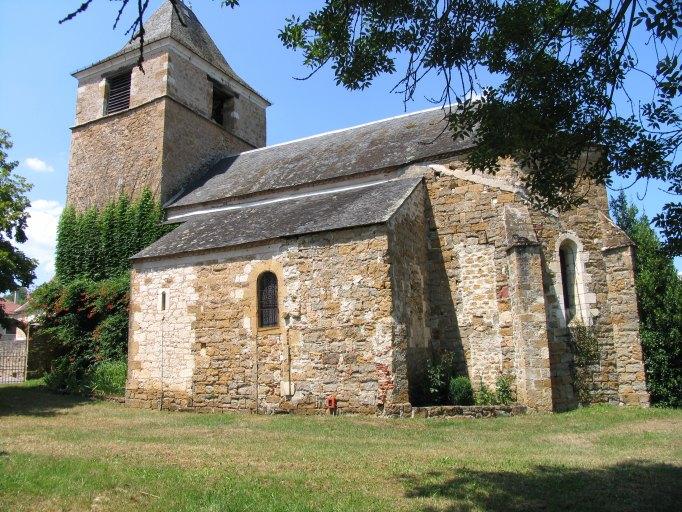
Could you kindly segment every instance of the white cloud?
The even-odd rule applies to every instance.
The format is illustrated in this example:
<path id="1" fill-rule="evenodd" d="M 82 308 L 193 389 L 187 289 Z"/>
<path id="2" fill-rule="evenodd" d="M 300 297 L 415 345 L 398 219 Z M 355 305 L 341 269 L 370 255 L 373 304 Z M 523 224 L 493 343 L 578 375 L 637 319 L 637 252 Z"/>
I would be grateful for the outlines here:
<path id="1" fill-rule="evenodd" d="M 38 158 L 34 157 L 25 158 L 24 165 L 30 169 L 37 172 L 53 172 L 55 168 L 44 161 Z"/>
<path id="2" fill-rule="evenodd" d="M 58 201 L 39 199 L 32 201 L 32 206 L 28 208 L 29 217 L 26 232 L 28 241 L 20 245 L 22 251 L 30 257 L 37 259 L 39 263 L 36 272 L 37 277 L 34 286 L 53 278 L 55 270 L 55 255 L 57 226 L 63 207 Z"/>

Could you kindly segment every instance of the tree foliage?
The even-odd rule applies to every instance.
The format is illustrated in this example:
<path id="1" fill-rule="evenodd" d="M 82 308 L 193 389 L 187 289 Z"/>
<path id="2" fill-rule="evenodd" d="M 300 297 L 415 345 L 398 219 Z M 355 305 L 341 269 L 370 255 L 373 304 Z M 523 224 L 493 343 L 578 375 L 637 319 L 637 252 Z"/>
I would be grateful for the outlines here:
<path id="1" fill-rule="evenodd" d="M 30 204 L 27 194 L 32 187 L 24 177 L 12 174 L 19 162 L 7 160 L 8 156 L 6 151 L 12 147 L 9 132 L 0 129 L 0 292 L 12 291 L 22 286 L 29 286 L 34 279 L 36 263 L 15 247 L 13 243 L 22 243 L 27 240 L 25 231 L 28 217 L 27 210 Z"/>
<path id="2" fill-rule="evenodd" d="M 401 92 L 406 102 L 414 98 L 421 80 L 435 72 L 443 79 L 442 95 L 432 100 L 443 105 L 458 104 L 448 115 L 455 138 L 472 137 L 476 145 L 469 157 L 469 166 L 476 171 L 496 173 L 501 157 L 513 157 L 526 168 L 525 184 L 539 207 L 567 209 L 583 201 L 581 176 L 609 185 L 614 175 L 631 180 L 662 180 L 671 197 L 654 221 L 666 238 L 668 251 L 682 255 L 682 165 L 675 159 L 682 140 L 680 97 L 682 93 L 682 45 L 678 45 L 678 32 L 682 26 L 682 2 L 676 0 L 446 0 L 329 0 L 303 18 L 293 16 L 286 20 L 279 38 L 288 49 L 300 50 L 311 74 L 330 64 L 338 84 L 350 89 L 365 89 L 381 74 L 399 74 L 395 90 Z M 140 41 L 140 60 L 144 41 L 142 20 L 149 3 L 121 1 L 115 23 L 129 4 L 135 5 L 135 20 L 127 32 Z M 636 96 L 627 85 L 645 81 L 647 93 Z M 71 19 L 88 7 L 93 0 L 87 0 L 64 20 Z M 595 159 L 584 157 L 593 148 L 602 148 Z M 239 0 L 219 0 L 221 5 L 235 7 Z M 616 108 L 620 100 L 630 108 Z M 171 0 L 176 9 L 180 0 Z"/>
<path id="3" fill-rule="evenodd" d="M 644 215 L 639 216 L 637 208 L 628 202 L 626 196 L 622 193 L 610 203 L 614 220 L 636 244 L 636 265 L 635 280 L 641 327 L 640 332 L 644 351 L 647 379 L 652 402 L 668 406 L 682 407 L 682 283 L 671 258 L 663 251 L 661 242 Z"/>
<path id="4" fill-rule="evenodd" d="M 472 137 L 476 145 L 469 157 L 469 166 L 476 171 L 496 173 L 500 158 L 511 156 L 526 168 L 525 184 L 540 207 L 566 209 L 582 202 L 581 176 L 609 185 L 614 175 L 633 180 L 662 180 L 672 198 L 654 221 L 665 232 L 670 252 L 682 254 L 682 205 L 677 199 L 682 192 L 682 166 L 674 161 L 682 140 L 680 101 L 682 93 L 682 63 L 677 31 L 682 27 L 682 3 L 677 0 L 620 0 L 616 1 L 576 0 L 444 0 L 326 0 L 324 6 L 303 19 L 291 17 L 279 37 L 287 47 L 303 51 L 304 61 L 314 71 L 330 62 L 338 83 L 350 89 L 365 89 L 379 74 L 398 72 L 398 64 L 405 63 L 397 87 L 408 101 L 413 98 L 421 79 L 434 71 L 444 78 L 441 104 L 459 103 L 448 115 L 455 138 Z M 634 98 L 628 95 L 629 80 L 646 81 L 652 94 Z M 616 107 L 617 96 L 630 101 L 631 108 L 619 111 Z M 643 50 L 654 54 L 651 67 L 640 54 Z M 593 148 L 601 148 L 594 159 L 584 157 Z M 483 82 L 481 76 L 499 82 L 495 85 Z"/>
<path id="5" fill-rule="evenodd" d="M 22 243 L 26 241 L 26 228 L 30 203 L 26 194 L 30 191 L 31 185 L 22 177 L 12 173 L 19 163 L 8 159 L 7 151 L 12 147 L 9 132 L 0 129 L 0 293 L 11 291 L 30 285 L 35 278 L 35 269 L 38 263 L 26 255 L 16 247 L 15 243 Z M 0 323 L 5 315 L 0 307 Z"/>

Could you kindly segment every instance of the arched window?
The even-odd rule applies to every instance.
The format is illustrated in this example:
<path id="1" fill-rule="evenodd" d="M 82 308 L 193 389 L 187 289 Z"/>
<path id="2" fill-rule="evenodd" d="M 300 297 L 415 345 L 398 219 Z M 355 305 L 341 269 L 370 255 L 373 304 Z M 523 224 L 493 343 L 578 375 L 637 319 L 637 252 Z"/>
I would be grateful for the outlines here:
<path id="1" fill-rule="evenodd" d="M 563 303 L 566 321 L 566 325 L 575 317 L 576 313 L 579 309 L 579 297 L 577 278 L 577 258 L 578 248 L 574 241 L 567 239 L 562 242 L 559 249 L 559 255 L 561 274 L 563 297 Z"/>
<path id="2" fill-rule="evenodd" d="M 274 273 L 268 271 L 263 273 L 259 276 L 257 284 L 258 298 L 258 317 L 259 327 L 270 327 L 277 326 L 279 321 L 278 304 L 278 287 L 277 278 Z"/>

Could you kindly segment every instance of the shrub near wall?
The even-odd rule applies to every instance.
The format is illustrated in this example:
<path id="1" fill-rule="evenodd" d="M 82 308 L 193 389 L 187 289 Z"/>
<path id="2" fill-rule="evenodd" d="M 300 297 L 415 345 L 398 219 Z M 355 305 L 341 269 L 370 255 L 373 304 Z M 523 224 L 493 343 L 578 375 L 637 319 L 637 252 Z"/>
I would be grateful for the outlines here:
<path id="1" fill-rule="evenodd" d="M 163 210 L 147 189 L 138 200 L 131 202 L 124 195 L 101 210 L 91 209 L 79 214 L 69 206 L 63 211 L 58 230 L 55 278 L 37 289 L 32 296 L 32 307 L 42 315 L 40 334 L 47 338 L 56 356 L 45 382 L 53 389 L 64 392 L 90 392 L 101 382 L 116 381 L 111 375 L 121 375 L 121 362 L 126 359 L 130 278 L 129 271 L 129 258 L 170 230 L 169 226 L 163 225 Z M 109 393 L 121 386 L 109 383 L 104 385 Z M 118 362 L 118 366 L 107 365 L 103 362 Z"/>
<path id="2" fill-rule="evenodd" d="M 130 276 L 125 274 L 106 280 L 95 281 L 87 278 L 80 278 L 64 283 L 58 277 L 38 288 L 32 298 L 33 305 L 42 311 L 40 334 L 48 339 L 55 355 L 50 372 L 46 378 L 46 383 L 53 389 L 64 392 L 79 392 L 86 391 L 86 385 L 91 369 L 100 361 L 124 359 L 126 353 Z"/>

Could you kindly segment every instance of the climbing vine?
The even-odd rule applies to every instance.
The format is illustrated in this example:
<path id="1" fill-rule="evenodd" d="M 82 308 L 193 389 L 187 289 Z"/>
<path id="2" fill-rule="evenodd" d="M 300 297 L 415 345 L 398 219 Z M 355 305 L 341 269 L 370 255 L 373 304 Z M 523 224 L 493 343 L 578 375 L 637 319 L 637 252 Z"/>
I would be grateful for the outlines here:
<path id="1" fill-rule="evenodd" d="M 100 210 L 91 208 L 79 214 L 73 207 L 67 207 L 62 214 L 58 228 L 56 259 L 56 276 L 65 283 L 81 277 L 95 280 L 106 279 L 128 272 L 129 266 L 129 258 L 168 232 L 170 228 L 163 224 L 163 212 L 160 203 L 154 200 L 150 191 L 146 189 L 138 199 L 131 202 L 124 194 Z"/>

